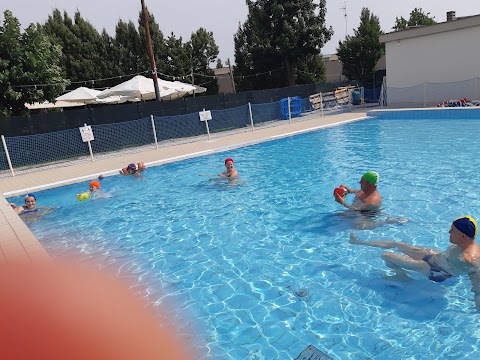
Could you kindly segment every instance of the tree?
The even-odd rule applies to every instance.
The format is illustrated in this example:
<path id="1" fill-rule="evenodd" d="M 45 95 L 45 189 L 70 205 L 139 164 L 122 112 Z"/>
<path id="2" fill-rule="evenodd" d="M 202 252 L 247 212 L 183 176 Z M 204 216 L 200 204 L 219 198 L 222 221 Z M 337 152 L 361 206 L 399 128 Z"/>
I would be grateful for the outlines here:
<path id="1" fill-rule="evenodd" d="M 166 47 L 164 37 L 159 25 L 156 21 L 153 15 L 147 10 L 148 14 L 148 18 L 149 30 L 151 39 L 153 54 L 155 61 L 156 68 L 158 73 L 164 73 L 166 69 L 167 56 L 166 53 Z M 140 41 L 140 53 L 143 54 L 143 61 L 147 66 L 148 69 L 151 69 L 149 55 L 149 51 L 147 45 L 146 35 L 144 22 L 143 17 L 143 13 L 144 12 L 140 11 L 138 22 L 138 29 Z"/>
<path id="2" fill-rule="evenodd" d="M 76 83 L 74 87 L 80 86 L 77 82 L 111 77 L 114 73 L 113 68 L 110 63 L 112 57 L 111 53 L 111 39 L 104 30 L 101 36 L 96 28 L 82 17 L 79 11 L 75 11 L 74 19 L 70 18 L 65 11 L 63 15 L 58 9 L 54 9 L 43 26 L 45 33 L 49 35 L 54 42 L 62 47 L 62 67 L 66 76 L 72 83 Z M 91 82 L 83 85 L 91 86 Z"/>
<path id="3" fill-rule="evenodd" d="M 61 47 L 52 44 L 48 38 L 37 25 L 31 24 L 22 34 L 19 21 L 8 10 L 4 12 L 4 21 L 0 29 L 0 115 L 5 116 L 20 115 L 26 113 L 25 103 L 42 102 L 46 100 L 52 101 L 64 91 L 66 81 L 61 75 L 61 69 L 59 65 L 61 57 Z"/>
<path id="4" fill-rule="evenodd" d="M 133 22 L 132 21 L 126 22 L 119 20 L 116 26 L 113 44 L 114 44 L 114 50 L 117 55 L 117 64 L 120 70 L 121 74 L 129 74 L 147 71 L 150 67 L 144 55 L 146 50 L 142 50 L 142 45 L 139 34 Z"/>
<path id="5" fill-rule="evenodd" d="M 240 81 L 241 87 L 259 88 L 259 83 L 266 81 L 254 75 L 261 73 L 273 73 L 280 67 L 284 68 L 283 79 L 281 74 L 274 74 L 274 82 L 284 86 L 293 86 L 298 78 L 297 69 L 305 66 L 306 59 L 312 59 L 320 54 L 320 50 L 333 34 L 333 29 L 325 27 L 326 1 L 322 0 L 317 4 L 310 0 L 247 0 L 249 12 L 247 19 L 244 24 L 240 26 L 235 36 L 235 48 L 236 76 L 251 78 L 244 82 Z"/>
<path id="6" fill-rule="evenodd" d="M 169 77 L 174 78 L 179 78 L 183 80 L 188 77 L 190 80 L 191 72 L 191 67 L 190 50 L 187 45 L 183 43 L 182 37 L 177 38 L 172 32 L 171 35 L 167 38 L 166 43 L 166 53 L 167 57 L 166 62 L 166 68 L 165 72 Z"/>
<path id="7" fill-rule="evenodd" d="M 380 26 L 379 18 L 371 13 L 368 8 L 363 8 L 361 14 L 359 27 L 354 32 L 354 36 L 347 36 L 344 42 L 340 41 L 337 50 L 337 54 L 342 64 L 342 72 L 348 79 L 362 81 L 367 85 L 373 84 L 374 68 L 377 62 L 384 53 L 384 46 L 379 41 L 379 37 L 382 32 Z"/>
<path id="8" fill-rule="evenodd" d="M 422 25 L 425 26 L 436 24 L 434 17 L 429 17 L 430 13 L 425 14 L 421 8 L 416 8 L 411 11 L 409 21 L 402 17 L 396 19 L 394 27 L 392 29 L 396 31 L 404 30 L 410 27 Z"/>
<path id="9" fill-rule="evenodd" d="M 301 84 L 307 84 L 324 83 L 326 80 L 325 70 L 325 66 L 321 54 L 316 56 L 310 57 L 305 59 L 298 64 L 297 73 L 298 73 L 296 83 L 300 85 Z"/>
<path id="10" fill-rule="evenodd" d="M 218 57 L 216 67 L 217 69 L 221 68 L 225 67 L 224 66 L 221 59 L 219 58 Z"/>
<path id="11" fill-rule="evenodd" d="M 201 28 L 200 28 L 192 34 L 190 39 L 186 46 L 189 52 L 191 67 L 195 77 L 200 78 L 201 84 L 199 85 L 207 87 L 207 94 L 218 94 L 218 85 L 216 80 L 214 77 L 214 73 L 210 66 L 210 64 L 214 63 L 219 53 L 219 49 L 214 40 L 213 33 Z M 199 83 L 199 80 L 194 82 Z"/>

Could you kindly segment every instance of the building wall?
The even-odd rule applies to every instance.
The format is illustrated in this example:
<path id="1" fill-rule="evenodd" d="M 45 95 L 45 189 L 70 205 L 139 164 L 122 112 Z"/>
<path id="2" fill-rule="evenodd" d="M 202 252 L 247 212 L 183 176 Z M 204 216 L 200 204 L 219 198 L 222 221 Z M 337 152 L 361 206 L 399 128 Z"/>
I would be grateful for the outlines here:
<path id="1" fill-rule="evenodd" d="M 328 83 L 332 83 L 344 81 L 346 80 L 346 77 L 342 75 L 342 64 L 339 60 L 337 54 L 330 54 L 332 55 L 327 55 L 323 57 L 323 61 L 325 65 L 325 69 L 326 81 Z"/>
<path id="2" fill-rule="evenodd" d="M 480 26 L 421 36 L 396 40 L 386 43 L 386 61 L 387 87 L 409 87 L 425 83 L 433 83 L 456 82 L 480 77 Z"/>
<path id="3" fill-rule="evenodd" d="M 235 92 L 233 88 L 232 81 L 230 75 L 230 68 L 228 67 L 224 67 L 222 68 L 218 68 L 214 69 L 214 75 L 216 76 L 219 92 L 221 94 L 233 93 Z"/>

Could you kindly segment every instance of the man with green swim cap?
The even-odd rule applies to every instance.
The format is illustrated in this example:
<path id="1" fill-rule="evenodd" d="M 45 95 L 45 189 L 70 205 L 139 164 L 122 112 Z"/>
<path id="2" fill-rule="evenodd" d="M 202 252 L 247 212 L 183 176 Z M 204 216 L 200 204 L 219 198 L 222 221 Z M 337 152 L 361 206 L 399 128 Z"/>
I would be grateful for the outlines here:
<path id="1" fill-rule="evenodd" d="M 345 199 L 337 194 L 335 194 L 335 201 L 352 210 L 360 211 L 367 210 L 377 210 L 380 208 L 382 200 L 381 196 L 377 189 L 377 187 L 379 180 L 379 174 L 373 171 L 369 171 L 364 173 L 359 183 L 360 183 L 361 189 L 357 190 L 352 189 L 343 184 L 339 187 L 344 187 L 348 193 L 355 193 L 355 199 L 351 206 L 345 202 Z"/>
<path id="2" fill-rule="evenodd" d="M 476 307 L 480 311 L 480 245 L 475 241 L 478 231 L 478 224 L 471 216 L 467 215 L 458 218 L 453 221 L 449 230 L 451 246 L 442 252 L 432 249 L 414 246 L 406 243 L 387 240 L 379 241 L 363 241 L 358 239 L 352 231 L 350 235 L 350 243 L 352 244 L 376 247 L 384 249 L 398 249 L 402 254 L 389 251 L 383 253 L 382 257 L 386 265 L 396 273 L 392 276 L 385 277 L 391 280 L 410 281 L 409 272 L 418 272 L 434 282 L 442 282 L 452 277 L 467 273 L 472 284 L 472 290 Z"/>

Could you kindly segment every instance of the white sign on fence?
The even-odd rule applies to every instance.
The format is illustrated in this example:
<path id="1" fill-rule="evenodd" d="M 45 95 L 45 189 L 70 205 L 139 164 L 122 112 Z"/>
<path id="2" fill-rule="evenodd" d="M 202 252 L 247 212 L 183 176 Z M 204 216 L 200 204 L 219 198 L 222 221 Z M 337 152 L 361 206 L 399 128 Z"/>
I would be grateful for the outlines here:
<path id="1" fill-rule="evenodd" d="M 95 140 L 94 139 L 94 137 L 92 129 L 90 125 L 86 125 L 84 126 L 79 128 L 82 139 L 83 142 L 87 142 Z"/>
<path id="2" fill-rule="evenodd" d="M 200 121 L 205 121 L 212 120 L 211 110 L 204 111 L 206 110 L 199 112 Z"/>

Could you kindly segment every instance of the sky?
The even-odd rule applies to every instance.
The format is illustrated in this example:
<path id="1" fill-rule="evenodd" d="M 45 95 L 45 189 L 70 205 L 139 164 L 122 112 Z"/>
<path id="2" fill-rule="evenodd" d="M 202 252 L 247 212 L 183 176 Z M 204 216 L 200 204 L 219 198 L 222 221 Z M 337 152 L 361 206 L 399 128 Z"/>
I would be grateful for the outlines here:
<path id="1" fill-rule="evenodd" d="M 216 42 L 219 47 L 219 56 L 224 63 L 228 57 L 234 64 L 234 35 L 238 29 L 239 24 L 245 22 L 247 15 L 247 8 L 245 0 L 175 0 L 171 1 L 143 0 L 155 18 L 166 38 L 173 32 L 177 37 L 181 35 L 184 41 L 189 40 L 191 33 L 202 27 L 208 31 L 212 31 Z M 333 37 L 322 49 L 323 55 L 335 53 L 339 40 L 344 40 L 346 35 L 353 35 L 353 30 L 358 27 L 361 10 L 365 6 L 374 14 L 379 17 L 382 30 L 387 33 L 392 31 L 397 16 L 408 19 L 411 11 L 415 8 L 421 8 L 438 22 L 446 22 L 446 11 L 456 11 L 456 17 L 468 16 L 480 14 L 480 0 L 459 0 L 453 1 L 437 0 L 327 0 L 326 26 L 332 26 L 334 33 Z M 30 23 L 45 22 L 55 8 L 65 11 L 72 17 L 78 8 L 83 18 L 90 22 L 100 32 L 104 27 L 110 35 L 114 35 L 116 22 L 120 19 L 125 21 L 133 20 L 136 24 L 141 7 L 141 0 L 0 0 L 0 21 L 3 25 L 3 12 L 9 9 L 25 29 Z"/>

